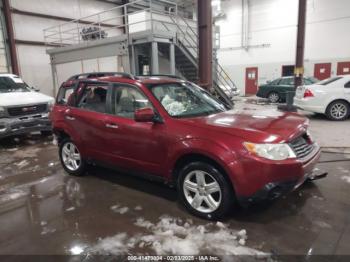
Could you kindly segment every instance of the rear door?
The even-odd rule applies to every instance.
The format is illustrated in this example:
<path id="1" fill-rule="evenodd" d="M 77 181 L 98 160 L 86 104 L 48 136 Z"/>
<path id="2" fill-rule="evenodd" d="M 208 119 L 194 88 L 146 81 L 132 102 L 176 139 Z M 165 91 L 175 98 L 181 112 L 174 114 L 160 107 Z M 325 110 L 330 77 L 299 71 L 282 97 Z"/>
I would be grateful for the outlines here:
<path id="1" fill-rule="evenodd" d="M 108 84 L 102 83 L 93 83 L 80 83 L 75 97 L 76 101 L 75 106 L 67 109 L 64 114 L 66 123 L 67 123 L 69 131 L 74 140 L 77 144 L 79 149 L 85 158 L 90 158 L 105 162 L 108 148 L 108 142 L 105 138 L 105 120 L 110 112 L 110 108 L 107 103 L 108 97 L 110 100 L 110 94 L 111 90 Z"/>
<path id="2" fill-rule="evenodd" d="M 151 123 L 136 122 L 134 119 L 134 114 L 137 109 L 145 108 L 153 106 L 145 94 L 136 86 L 121 83 L 119 84 L 114 84 L 112 90 L 111 105 L 112 114 L 105 118 L 104 138 L 108 143 L 109 161 L 122 168 L 132 171 L 136 171 L 142 173 L 157 175 L 162 175 L 161 168 L 166 159 L 168 150 L 166 140 L 166 125 L 159 123 Z"/>

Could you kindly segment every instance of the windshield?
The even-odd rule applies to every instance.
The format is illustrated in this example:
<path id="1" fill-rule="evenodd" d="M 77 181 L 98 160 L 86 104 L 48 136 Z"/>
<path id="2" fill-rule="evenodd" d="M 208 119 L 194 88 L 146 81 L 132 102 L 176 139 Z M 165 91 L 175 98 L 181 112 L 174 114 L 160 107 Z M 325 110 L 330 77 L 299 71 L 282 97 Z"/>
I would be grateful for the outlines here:
<path id="1" fill-rule="evenodd" d="M 0 77 L 0 93 L 19 92 L 28 92 L 30 91 L 28 85 L 23 82 L 20 78 L 16 78 L 14 81 L 12 78 L 8 77 Z"/>
<path id="2" fill-rule="evenodd" d="M 153 94 L 163 106 L 170 116 L 178 118 L 194 117 L 201 116 L 205 116 L 221 112 L 226 111 L 225 106 L 219 102 L 214 98 L 207 92 L 201 88 L 191 83 L 172 83 L 170 84 L 166 84 L 154 85 L 150 87 Z"/>

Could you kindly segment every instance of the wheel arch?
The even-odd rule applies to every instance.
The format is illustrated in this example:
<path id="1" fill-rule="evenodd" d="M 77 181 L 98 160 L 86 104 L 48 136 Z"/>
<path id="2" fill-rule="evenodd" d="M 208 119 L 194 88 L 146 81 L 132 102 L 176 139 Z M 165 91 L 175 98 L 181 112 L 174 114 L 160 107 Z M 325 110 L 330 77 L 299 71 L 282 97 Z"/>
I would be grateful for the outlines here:
<path id="1" fill-rule="evenodd" d="M 219 161 L 210 156 L 207 155 L 202 153 L 186 153 L 178 158 L 175 163 L 172 171 L 171 178 L 171 179 L 173 183 L 177 183 L 177 182 L 179 175 L 181 169 L 187 165 L 194 162 L 202 162 L 207 163 L 211 165 L 217 169 L 225 178 L 229 184 L 231 189 L 232 189 L 233 194 L 235 195 L 235 190 L 233 182 L 228 173 Z"/>
<path id="2" fill-rule="evenodd" d="M 333 99 L 331 102 L 330 101 L 326 107 L 326 112 L 327 112 L 331 104 L 335 102 L 340 101 L 345 102 L 350 108 L 350 102 L 347 100 L 343 98 L 335 98 L 337 99 Z"/>

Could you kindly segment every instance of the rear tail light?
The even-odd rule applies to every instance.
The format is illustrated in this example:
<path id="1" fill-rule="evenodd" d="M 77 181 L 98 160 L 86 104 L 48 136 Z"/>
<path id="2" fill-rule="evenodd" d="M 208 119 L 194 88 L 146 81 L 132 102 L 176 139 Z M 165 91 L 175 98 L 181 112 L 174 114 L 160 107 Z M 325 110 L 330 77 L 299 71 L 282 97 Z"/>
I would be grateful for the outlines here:
<path id="1" fill-rule="evenodd" d="M 310 89 L 306 89 L 304 93 L 304 98 L 310 97 L 314 97 L 314 95 Z"/>

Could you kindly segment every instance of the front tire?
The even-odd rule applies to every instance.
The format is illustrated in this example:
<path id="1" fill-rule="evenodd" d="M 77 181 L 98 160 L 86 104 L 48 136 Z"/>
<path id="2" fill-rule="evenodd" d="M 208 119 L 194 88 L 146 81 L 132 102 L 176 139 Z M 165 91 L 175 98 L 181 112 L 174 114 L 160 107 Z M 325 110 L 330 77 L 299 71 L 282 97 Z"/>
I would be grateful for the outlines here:
<path id="1" fill-rule="evenodd" d="M 349 116 L 350 112 L 349 104 L 348 104 L 344 101 L 334 101 L 328 106 L 326 111 L 326 115 L 328 118 L 329 119 L 333 121 L 342 121 L 346 120 Z"/>
<path id="2" fill-rule="evenodd" d="M 276 92 L 271 92 L 270 94 L 269 92 L 268 99 L 271 103 L 277 103 L 281 100 L 280 95 Z"/>
<path id="3" fill-rule="evenodd" d="M 67 173 L 73 176 L 82 176 L 85 174 L 86 168 L 86 164 L 81 155 L 80 152 L 75 144 L 70 138 L 66 138 L 60 143 L 59 148 L 59 154 L 61 163 L 63 167 Z"/>
<path id="4" fill-rule="evenodd" d="M 199 217 L 211 220 L 215 220 L 223 218 L 233 206 L 234 200 L 234 196 L 231 184 L 227 180 L 224 175 L 213 166 L 203 162 L 195 162 L 187 165 L 180 170 L 177 186 L 180 199 L 186 208 L 193 214 Z"/>

